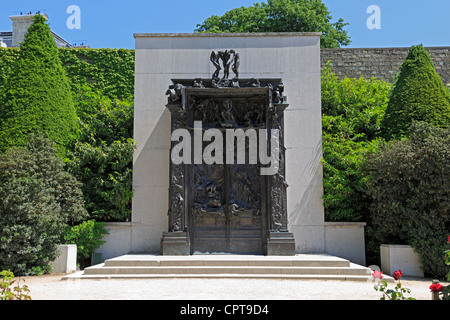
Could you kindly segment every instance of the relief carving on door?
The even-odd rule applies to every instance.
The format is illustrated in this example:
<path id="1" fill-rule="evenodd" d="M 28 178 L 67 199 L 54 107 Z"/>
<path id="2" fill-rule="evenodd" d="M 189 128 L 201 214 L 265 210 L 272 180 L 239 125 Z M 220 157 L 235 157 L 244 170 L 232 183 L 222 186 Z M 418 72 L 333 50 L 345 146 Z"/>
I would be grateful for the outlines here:
<path id="1" fill-rule="evenodd" d="M 219 163 L 208 164 L 204 163 L 170 164 L 169 217 L 169 232 L 165 233 L 162 240 L 162 251 L 186 254 L 214 252 L 254 254 L 294 254 L 294 236 L 288 232 L 285 169 L 285 156 L 283 118 L 284 110 L 287 106 L 286 99 L 283 95 L 284 87 L 280 79 L 238 79 L 239 55 L 235 50 L 212 53 L 211 60 L 217 68 L 212 79 L 175 79 L 167 91 L 168 99 L 167 107 L 171 113 L 172 119 L 171 123 L 172 131 L 182 128 L 192 132 L 197 129 L 194 124 L 201 120 L 201 134 L 210 129 L 220 130 L 224 137 L 227 130 L 279 130 L 279 167 L 277 173 L 271 176 L 263 176 L 260 172 L 262 165 L 250 160 L 251 156 L 248 147 L 249 140 L 246 139 L 245 164 L 237 164 L 237 145 L 234 146 L 234 162 L 230 165 L 225 158 Z M 224 68 L 224 77 L 220 80 L 219 73 L 221 60 Z M 230 66 L 236 77 L 228 80 Z M 268 143 L 267 152 L 272 147 Z M 171 150 L 176 143 L 172 141 Z M 209 144 L 203 143 L 203 149 Z"/>

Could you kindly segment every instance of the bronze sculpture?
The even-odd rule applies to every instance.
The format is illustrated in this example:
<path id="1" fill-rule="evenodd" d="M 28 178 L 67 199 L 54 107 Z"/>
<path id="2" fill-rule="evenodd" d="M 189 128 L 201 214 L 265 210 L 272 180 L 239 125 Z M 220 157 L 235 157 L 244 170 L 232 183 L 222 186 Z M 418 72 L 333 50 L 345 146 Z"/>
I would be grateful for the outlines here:
<path id="1" fill-rule="evenodd" d="M 221 60 L 224 71 L 224 74 L 222 80 L 228 80 L 230 71 L 230 66 L 235 75 L 235 79 L 238 79 L 239 75 L 239 71 L 238 70 L 240 65 L 240 61 L 239 54 L 234 50 L 225 50 L 223 51 L 212 51 L 210 57 L 210 61 L 212 62 L 216 69 L 212 76 L 213 79 L 219 80 L 219 74 L 222 69 L 220 62 Z"/>

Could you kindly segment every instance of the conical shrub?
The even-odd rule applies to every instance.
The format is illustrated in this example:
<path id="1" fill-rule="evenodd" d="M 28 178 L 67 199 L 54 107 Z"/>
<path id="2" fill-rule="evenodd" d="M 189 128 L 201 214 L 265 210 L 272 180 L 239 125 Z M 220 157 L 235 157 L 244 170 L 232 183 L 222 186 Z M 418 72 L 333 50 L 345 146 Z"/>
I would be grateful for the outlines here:
<path id="1" fill-rule="evenodd" d="M 399 76 L 394 86 L 392 94 L 390 98 L 382 124 L 382 128 L 383 136 L 388 140 L 402 137 L 407 134 L 413 121 L 423 121 L 443 128 L 448 126 L 450 122 L 450 96 L 441 79 L 436 71 L 430 56 L 423 45 L 419 45 L 411 47 L 408 55 L 401 67 Z"/>
<path id="2" fill-rule="evenodd" d="M 26 146 L 29 134 L 41 132 L 46 134 L 55 143 L 59 154 L 64 154 L 66 145 L 75 137 L 78 121 L 68 81 L 59 58 L 57 46 L 44 17 L 40 15 L 36 15 L 21 45 L 18 59 L 15 64 L 13 71 L 5 84 L 5 90 L 0 103 L 0 153 L 12 146 Z"/>

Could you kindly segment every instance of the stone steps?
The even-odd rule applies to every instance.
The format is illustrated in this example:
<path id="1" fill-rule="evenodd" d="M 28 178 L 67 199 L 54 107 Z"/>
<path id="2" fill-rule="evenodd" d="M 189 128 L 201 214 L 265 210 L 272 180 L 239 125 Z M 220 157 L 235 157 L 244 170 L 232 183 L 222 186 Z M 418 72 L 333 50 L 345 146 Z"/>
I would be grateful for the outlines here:
<path id="1" fill-rule="evenodd" d="M 354 268 L 348 267 L 344 268 L 338 267 L 272 267 L 260 266 L 256 267 L 216 266 L 191 266 L 187 267 L 183 266 L 159 267 L 108 267 L 100 266 L 85 269 L 84 275 L 99 274 L 194 274 L 252 274 L 256 273 L 261 274 L 329 274 L 362 275 L 367 275 L 367 270 L 362 268 Z"/>
<path id="2" fill-rule="evenodd" d="M 106 260 L 104 264 L 105 267 L 130 266 L 138 267 L 159 266 L 171 267 L 172 266 L 263 266 L 274 266 L 287 267 L 291 266 L 304 267 L 316 266 L 331 267 L 349 267 L 351 263 L 347 260 L 331 256 L 307 255 L 299 255 L 291 257 L 281 256 L 227 255 L 204 255 L 182 256 L 164 256 L 142 255 L 128 255 Z"/>
<path id="3" fill-rule="evenodd" d="M 82 279 L 153 278 L 253 278 L 276 279 L 303 279 L 338 280 L 358 280 L 365 281 L 370 278 L 372 272 L 368 268 L 354 264 L 345 259 L 326 255 L 306 255 L 284 256 L 210 255 L 176 256 L 137 255 L 127 255 L 107 260 L 101 264 L 89 267 L 80 272 L 62 278 L 69 279 L 78 278 Z"/>

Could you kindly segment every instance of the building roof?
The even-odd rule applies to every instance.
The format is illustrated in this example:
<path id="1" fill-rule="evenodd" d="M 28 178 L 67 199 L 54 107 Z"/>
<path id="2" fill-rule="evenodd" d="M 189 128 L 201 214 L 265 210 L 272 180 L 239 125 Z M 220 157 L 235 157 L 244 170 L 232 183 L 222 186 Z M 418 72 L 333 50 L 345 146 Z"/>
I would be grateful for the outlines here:
<path id="1" fill-rule="evenodd" d="M 73 45 L 63 38 L 57 34 L 55 32 L 51 31 L 52 36 L 54 37 L 56 41 L 62 43 L 60 44 L 64 44 L 63 46 L 70 48 L 74 47 L 73 46 Z"/>
<path id="2" fill-rule="evenodd" d="M 12 45 L 12 31 L 0 31 L 0 46 L 3 47 L 11 47 Z"/>

